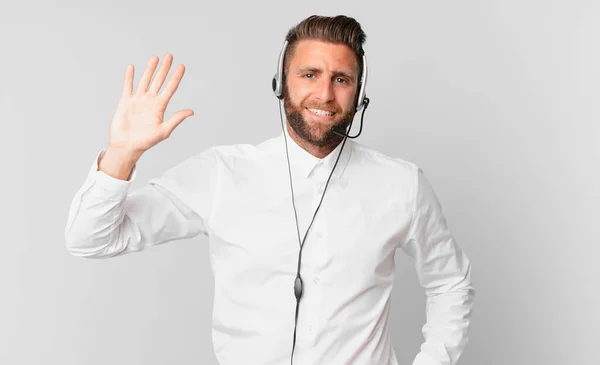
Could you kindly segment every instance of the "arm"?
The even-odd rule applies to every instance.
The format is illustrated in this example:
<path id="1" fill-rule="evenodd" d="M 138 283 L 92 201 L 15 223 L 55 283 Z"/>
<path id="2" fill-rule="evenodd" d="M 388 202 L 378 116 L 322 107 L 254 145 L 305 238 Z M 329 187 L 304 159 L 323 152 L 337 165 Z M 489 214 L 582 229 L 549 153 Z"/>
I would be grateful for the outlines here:
<path id="1" fill-rule="evenodd" d="M 133 167 L 129 180 L 120 180 L 98 170 L 98 163 L 104 155 L 105 150 L 101 151 L 95 160 L 82 187 L 76 193 L 72 201 L 65 229 L 66 249 L 74 256 L 90 258 L 106 258 L 143 250 L 147 247 L 175 240 L 191 238 L 201 233 L 208 234 L 207 221 L 211 210 L 218 177 L 215 155 L 210 149 L 202 153 L 189 158 L 169 170 L 160 177 L 152 180 L 142 189 L 128 193 L 130 185 L 136 176 L 136 166 Z"/>
<path id="2" fill-rule="evenodd" d="M 418 169 L 416 180 L 416 189 L 413 220 L 407 241 L 401 248 L 414 260 L 421 287 L 425 288 L 427 321 L 423 328 L 424 342 L 419 353 L 414 360 L 413 365 L 455 365 L 468 341 L 468 334 L 473 303 L 474 291 L 470 278 L 471 268 L 469 259 L 456 243 L 448 228 L 438 200 L 432 188 L 423 175 L 422 170 Z"/>
<path id="3" fill-rule="evenodd" d="M 75 256 L 95 258 L 111 257 L 131 252 L 140 251 L 150 246 L 178 239 L 193 237 L 201 232 L 206 233 L 206 221 L 212 201 L 211 197 L 216 174 L 214 152 L 205 153 L 185 161 L 138 191 L 128 194 L 130 183 L 135 177 L 135 165 L 140 156 L 153 146 L 169 137 L 175 128 L 185 119 L 193 114 L 192 110 L 181 110 L 165 121 L 164 113 L 183 76 L 186 67 L 179 65 L 160 93 L 172 62 L 172 55 L 167 53 L 159 70 L 155 75 L 158 57 L 152 56 L 141 78 L 137 90 L 133 89 L 134 65 L 127 66 L 121 97 L 110 125 L 108 149 L 100 152 L 83 184 L 72 201 L 65 229 L 66 246 L 68 251 Z"/>

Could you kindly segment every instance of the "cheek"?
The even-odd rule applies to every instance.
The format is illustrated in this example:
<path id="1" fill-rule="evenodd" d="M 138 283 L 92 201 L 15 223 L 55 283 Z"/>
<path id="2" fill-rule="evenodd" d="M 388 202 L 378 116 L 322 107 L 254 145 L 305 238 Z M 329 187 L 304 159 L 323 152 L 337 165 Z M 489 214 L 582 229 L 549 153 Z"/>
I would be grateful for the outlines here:
<path id="1" fill-rule="evenodd" d="M 302 106 L 309 98 L 310 94 L 302 90 L 296 89 L 292 91 L 290 90 L 288 95 L 292 104 L 297 106 L 298 107 Z"/>
<path id="2" fill-rule="evenodd" d="M 344 90 L 340 90 L 340 92 L 336 95 L 336 99 L 338 103 L 343 109 L 347 111 L 353 108 L 354 104 L 355 93 L 352 89 L 352 91 Z"/>
<path id="3" fill-rule="evenodd" d="M 310 102 L 314 102 L 317 97 L 314 95 L 316 91 L 315 86 L 308 82 L 304 82 L 301 80 L 289 80 L 288 85 L 288 93 L 289 101 L 295 105 L 299 107 L 305 105 Z"/>

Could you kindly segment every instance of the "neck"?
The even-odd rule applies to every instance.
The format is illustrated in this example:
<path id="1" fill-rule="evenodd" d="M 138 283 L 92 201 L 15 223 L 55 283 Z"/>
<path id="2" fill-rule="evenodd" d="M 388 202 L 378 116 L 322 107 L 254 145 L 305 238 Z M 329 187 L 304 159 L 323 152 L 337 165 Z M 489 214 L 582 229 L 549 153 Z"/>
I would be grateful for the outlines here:
<path id="1" fill-rule="evenodd" d="M 327 156 L 338 146 L 341 141 L 335 141 L 328 145 L 322 146 L 315 145 L 301 138 L 293 129 L 287 122 L 286 124 L 286 128 L 289 135 L 296 143 L 298 145 L 312 155 L 318 158 L 323 158 Z"/>

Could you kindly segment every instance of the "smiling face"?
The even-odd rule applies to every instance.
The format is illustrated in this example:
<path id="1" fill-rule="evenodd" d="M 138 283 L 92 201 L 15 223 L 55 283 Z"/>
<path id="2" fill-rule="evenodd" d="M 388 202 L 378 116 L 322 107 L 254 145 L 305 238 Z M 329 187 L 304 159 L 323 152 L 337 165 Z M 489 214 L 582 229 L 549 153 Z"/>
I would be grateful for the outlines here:
<path id="1" fill-rule="evenodd" d="M 337 126 L 344 129 L 350 124 L 355 113 L 355 102 L 358 80 L 358 63 L 354 53 L 347 45 L 330 43 L 310 39 L 299 41 L 290 55 L 291 59 L 285 73 L 287 78 L 284 87 L 284 105 L 287 119 L 294 133 L 305 142 L 317 147 L 334 147 L 344 138 L 331 132 L 332 127 Z"/>

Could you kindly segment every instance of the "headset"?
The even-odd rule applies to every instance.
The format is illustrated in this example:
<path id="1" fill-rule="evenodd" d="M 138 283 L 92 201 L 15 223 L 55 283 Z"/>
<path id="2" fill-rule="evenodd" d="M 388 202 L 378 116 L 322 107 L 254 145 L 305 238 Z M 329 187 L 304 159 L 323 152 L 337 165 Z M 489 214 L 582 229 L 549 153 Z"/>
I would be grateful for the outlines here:
<path id="1" fill-rule="evenodd" d="M 342 129 L 337 127 L 332 127 L 332 132 L 336 134 L 344 137 L 342 144 L 335 163 L 325 185 L 320 201 L 314 213 L 311 221 L 302 240 L 300 239 L 300 235 L 294 195 L 290 162 L 286 136 L 283 130 L 284 126 L 281 107 L 281 101 L 283 98 L 283 92 L 285 80 L 284 69 L 284 57 L 288 44 L 288 40 L 286 40 L 279 55 L 277 71 L 272 80 L 272 88 L 275 95 L 279 100 L 279 106 L 281 125 L 285 144 L 293 209 L 295 216 L 298 237 L 298 241 L 300 248 L 297 267 L 297 272 L 294 284 L 294 293 L 296 300 L 295 320 L 293 336 L 293 343 L 291 353 L 291 364 L 293 365 L 293 358 L 296 341 L 296 335 L 299 306 L 303 291 L 303 283 L 300 275 L 300 271 L 302 255 L 302 249 L 307 236 L 321 205 L 331 178 L 339 160 L 347 138 L 355 138 L 361 135 L 364 115 L 370 101 L 366 96 L 367 67 L 366 56 L 362 54 L 363 63 L 362 70 L 362 74 L 357 95 L 355 111 L 357 112 L 362 109 L 361 121 L 359 131 L 355 136 L 351 136 Z M 348 127 L 348 131 L 352 128 L 352 120 Z"/>

